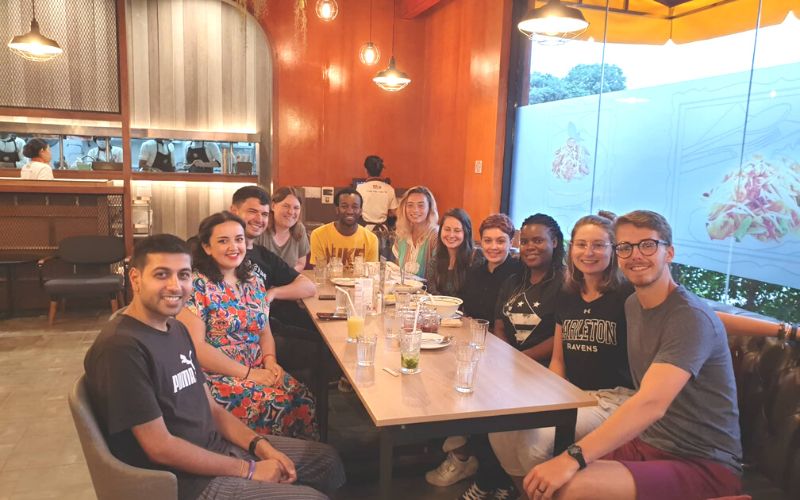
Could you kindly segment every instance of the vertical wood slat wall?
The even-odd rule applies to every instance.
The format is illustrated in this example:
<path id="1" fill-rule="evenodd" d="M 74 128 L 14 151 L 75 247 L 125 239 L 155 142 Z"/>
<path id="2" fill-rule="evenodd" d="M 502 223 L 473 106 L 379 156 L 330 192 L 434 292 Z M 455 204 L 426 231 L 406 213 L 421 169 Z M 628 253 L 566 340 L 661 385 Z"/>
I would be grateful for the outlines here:
<path id="1" fill-rule="evenodd" d="M 254 18 L 219 0 L 127 0 L 128 44 L 130 55 L 131 127 L 148 129 L 238 132 L 259 132 L 262 138 L 270 138 L 272 70 L 271 50 L 262 29 Z M 269 144 L 261 140 L 261 166 L 268 164 Z"/>

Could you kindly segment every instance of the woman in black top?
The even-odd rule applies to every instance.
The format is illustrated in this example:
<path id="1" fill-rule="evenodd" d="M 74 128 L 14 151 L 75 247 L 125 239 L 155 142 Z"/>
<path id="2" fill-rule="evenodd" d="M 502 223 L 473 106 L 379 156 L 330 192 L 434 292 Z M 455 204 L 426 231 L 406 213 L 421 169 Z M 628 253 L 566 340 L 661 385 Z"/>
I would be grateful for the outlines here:
<path id="1" fill-rule="evenodd" d="M 428 286 L 428 291 L 435 295 L 446 295 L 460 297 L 465 284 L 467 271 L 472 265 L 481 264 L 484 260 L 481 250 L 474 246 L 471 221 L 468 215 L 463 209 L 455 208 L 445 213 L 440 223 L 437 244 L 432 257 L 428 262 L 425 276 Z"/>
<path id="2" fill-rule="evenodd" d="M 553 338 L 555 327 L 555 313 L 556 299 L 563 285 L 564 275 L 564 242 L 562 232 L 558 224 L 552 217 L 540 213 L 529 217 L 524 221 L 520 233 L 520 260 L 525 267 L 523 272 L 510 277 L 502 286 L 498 295 L 495 317 L 494 334 L 507 342 L 533 359 L 544 363 L 549 361 L 553 347 Z"/>
<path id="3" fill-rule="evenodd" d="M 467 272 L 461 297 L 464 301 L 463 308 L 464 314 L 469 317 L 488 320 L 492 329 L 494 324 L 495 312 L 495 304 L 501 285 L 511 275 L 522 271 L 523 267 L 519 260 L 510 255 L 511 245 L 515 230 L 514 226 L 509 217 L 504 214 L 494 214 L 487 217 L 481 224 L 479 230 L 481 249 L 484 257 L 483 261 L 473 264 Z"/>

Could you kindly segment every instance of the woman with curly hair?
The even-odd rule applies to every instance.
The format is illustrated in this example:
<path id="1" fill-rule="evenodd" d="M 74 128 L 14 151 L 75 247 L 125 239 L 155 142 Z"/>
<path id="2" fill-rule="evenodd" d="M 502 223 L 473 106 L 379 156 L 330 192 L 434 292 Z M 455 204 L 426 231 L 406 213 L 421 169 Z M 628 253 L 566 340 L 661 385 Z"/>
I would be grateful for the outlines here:
<path id="1" fill-rule="evenodd" d="M 198 359 L 206 373 L 213 398 L 259 434 L 270 434 L 311 439 L 318 439 L 315 417 L 315 403 L 308 388 L 286 373 L 277 362 L 275 344 L 268 321 L 270 304 L 266 300 L 265 284 L 251 272 L 252 266 L 246 258 L 245 224 L 238 216 L 226 211 L 207 216 L 199 225 L 198 244 L 194 250 L 193 292 L 186 306 L 177 317 L 188 329 L 196 346 Z"/>

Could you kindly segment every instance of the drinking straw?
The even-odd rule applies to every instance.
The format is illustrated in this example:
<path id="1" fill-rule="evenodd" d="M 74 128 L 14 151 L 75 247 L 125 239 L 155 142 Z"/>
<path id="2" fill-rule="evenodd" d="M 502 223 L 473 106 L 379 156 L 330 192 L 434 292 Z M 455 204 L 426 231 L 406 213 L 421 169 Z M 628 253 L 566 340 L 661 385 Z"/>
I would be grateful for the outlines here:
<path id="1" fill-rule="evenodd" d="M 417 330 L 417 321 L 419 313 L 420 303 L 418 300 L 417 303 L 412 331 L 412 332 L 416 332 Z"/>
<path id="2" fill-rule="evenodd" d="M 354 316 L 358 315 L 358 311 L 357 311 L 348 291 L 338 286 L 335 286 L 335 289 L 344 293 L 347 298 L 349 304 L 351 308 L 351 310 Z"/>

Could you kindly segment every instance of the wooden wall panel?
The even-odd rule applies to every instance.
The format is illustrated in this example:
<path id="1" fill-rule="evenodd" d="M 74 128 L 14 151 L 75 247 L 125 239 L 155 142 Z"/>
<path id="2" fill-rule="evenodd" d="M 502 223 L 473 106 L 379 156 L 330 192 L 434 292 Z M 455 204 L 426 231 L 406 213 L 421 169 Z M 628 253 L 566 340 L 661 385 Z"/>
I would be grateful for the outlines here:
<path id="1" fill-rule="evenodd" d="M 263 31 L 254 18 L 219 0 L 126 0 L 129 14 L 128 39 L 130 50 L 132 128 L 231 132 L 236 131 L 261 132 L 263 137 L 269 137 L 269 120 L 263 121 L 259 117 L 270 116 L 272 75 L 270 71 L 271 51 Z M 244 92 L 247 77 L 252 79 L 253 93 Z M 266 94 L 267 98 L 257 99 L 255 89 Z M 248 61 L 253 65 L 245 70 Z"/>
<path id="2" fill-rule="evenodd" d="M 393 0 L 373 0 L 373 38 L 382 52 L 378 67 L 364 67 L 358 60 L 357 50 L 369 34 L 369 2 L 358 0 L 339 0 L 340 14 L 332 24 L 317 20 L 311 4 L 306 8 L 307 26 L 306 44 L 296 35 L 292 2 L 269 2 L 269 9 L 260 13 L 259 21 L 267 33 L 275 53 L 274 164 L 277 170 L 276 185 L 341 186 L 364 174 L 363 157 L 373 153 L 383 157 L 388 168 L 385 172 L 398 187 L 425 183 L 435 192 L 441 211 L 458 206 L 465 207 L 476 223 L 500 207 L 506 86 L 505 81 L 507 40 L 510 36 L 510 0 L 443 0 L 436 2 L 398 2 L 398 17 L 406 6 L 426 6 L 423 12 L 412 20 L 398 19 L 395 53 L 398 67 L 409 74 L 413 82 L 398 94 L 381 91 L 371 81 L 372 76 L 387 65 L 392 52 L 391 44 Z M 473 174 L 474 160 L 483 160 L 483 174 Z"/>

